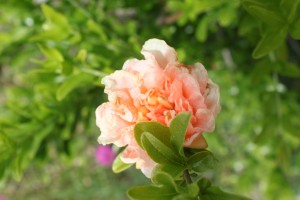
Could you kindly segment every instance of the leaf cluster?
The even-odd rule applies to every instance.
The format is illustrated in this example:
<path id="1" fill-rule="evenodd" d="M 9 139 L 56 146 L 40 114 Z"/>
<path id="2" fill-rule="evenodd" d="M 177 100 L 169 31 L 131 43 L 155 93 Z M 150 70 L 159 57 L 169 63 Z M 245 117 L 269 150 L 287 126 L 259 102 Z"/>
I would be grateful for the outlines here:
<path id="1" fill-rule="evenodd" d="M 144 186 L 139 186 L 132 188 L 128 191 L 128 196 L 132 199 L 140 200 L 147 199 L 164 199 L 168 200 L 173 199 L 208 199 L 212 198 L 227 199 L 248 199 L 242 197 L 224 192 L 217 187 L 211 185 L 210 181 L 202 177 L 203 172 L 213 169 L 217 161 L 211 152 L 203 149 L 195 150 L 190 150 L 183 147 L 185 136 L 190 119 L 190 113 L 182 112 L 173 119 L 168 127 L 156 122 L 141 122 L 136 125 L 134 130 L 136 141 L 140 147 L 146 151 L 150 158 L 158 164 L 153 171 L 151 176 L 151 180 L 153 184 Z M 115 169 L 115 166 L 120 166 L 122 161 L 117 158 L 112 169 Z M 190 177 L 190 173 L 192 173 L 192 178 Z"/>

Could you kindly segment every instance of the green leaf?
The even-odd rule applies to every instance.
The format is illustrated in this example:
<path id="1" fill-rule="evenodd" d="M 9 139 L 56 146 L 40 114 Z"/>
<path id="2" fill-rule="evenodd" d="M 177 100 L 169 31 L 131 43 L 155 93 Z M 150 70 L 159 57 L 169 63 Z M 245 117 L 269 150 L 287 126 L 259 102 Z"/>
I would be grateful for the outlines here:
<path id="1" fill-rule="evenodd" d="M 277 63 L 275 66 L 271 61 L 269 57 L 265 57 L 262 59 L 258 60 L 256 64 L 253 67 L 252 71 L 250 75 L 253 82 L 254 83 L 258 83 L 260 81 L 264 80 L 264 78 L 274 71 L 275 68 L 276 70 Z"/>
<path id="2" fill-rule="evenodd" d="M 187 189 L 186 191 L 188 196 L 192 197 L 196 197 L 199 193 L 199 188 L 197 184 L 198 183 L 191 183 L 193 184 L 189 184 L 187 185 Z"/>
<path id="3" fill-rule="evenodd" d="M 141 141 L 141 137 L 144 132 L 148 132 L 152 134 L 163 143 L 168 146 L 170 147 L 170 131 L 168 127 L 161 124 L 153 121 L 154 122 L 140 122 L 135 125 L 134 129 L 135 139 L 141 148 L 143 148 Z"/>
<path id="4" fill-rule="evenodd" d="M 42 4 L 42 9 L 47 21 L 43 24 L 43 28 L 41 32 L 34 35 L 29 39 L 32 41 L 41 41 L 48 40 L 61 41 L 65 39 L 69 36 L 70 36 L 73 31 L 66 17 L 62 14 L 56 11 L 52 8 L 45 4 Z"/>
<path id="5" fill-rule="evenodd" d="M 87 28 L 91 31 L 97 33 L 100 38 L 98 39 L 105 41 L 107 40 L 107 37 L 102 27 L 92 20 L 90 20 L 92 19 L 88 20 L 87 24 Z"/>
<path id="6" fill-rule="evenodd" d="M 0 163 L 4 161 L 10 157 L 11 157 L 15 150 L 14 151 L 14 147 L 15 149 L 13 141 L 4 133 L 2 132 L 0 132 Z"/>
<path id="7" fill-rule="evenodd" d="M 289 23 L 291 23 L 295 18 L 297 14 L 297 9 L 299 5 L 300 1 L 300 0 L 281 0 L 280 5 L 280 6 L 283 10 L 285 14 L 287 17 Z"/>
<path id="8" fill-rule="evenodd" d="M 175 178 L 182 175 L 183 171 L 187 168 L 185 166 L 173 164 L 171 163 L 167 163 L 169 164 L 158 164 L 154 169 L 152 173 L 154 174 L 158 172 L 155 171 L 162 171 L 167 173 L 173 177 Z"/>
<path id="9" fill-rule="evenodd" d="M 121 158 L 120 160 L 121 154 L 121 152 L 115 159 L 112 165 L 112 171 L 115 173 L 119 173 L 127 169 L 133 165 L 134 164 L 129 164 L 122 162 Z"/>
<path id="10" fill-rule="evenodd" d="M 25 161 L 23 158 L 23 163 L 21 164 L 25 165 L 29 164 L 30 161 L 35 158 L 35 156 L 37 153 L 43 141 L 54 129 L 54 124 L 50 124 L 46 126 L 46 122 L 43 126 L 36 125 L 36 127 L 40 126 L 39 127 L 37 130 L 38 134 L 35 135 L 32 140 L 30 144 L 30 148 L 24 149 L 25 150 L 21 152 L 23 153 L 26 152 L 26 156 Z M 25 157 L 25 155 L 22 156 Z"/>
<path id="11" fill-rule="evenodd" d="M 173 198 L 178 193 L 171 187 L 164 187 L 166 186 L 160 187 L 149 185 L 146 186 L 140 186 L 129 189 L 127 193 L 130 199 L 133 200 L 169 200 Z"/>
<path id="12" fill-rule="evenodd" d="M 296 64 L 285 62 L 277 62 L 275 66 L 275 70 L 281 75 L 291 77 L 300 77 L 300 69 Z"/>
<path id="13" fill-rule="evenodd" d="M 160 171 L 155 171 L 155 173 L 152 173 L 152 175 L 151 179 L 154 184 L 164 186 L 173 187 L 176 191 L 177 187 L 177 186 L 173 178 L 167 173 Z"/>
<path id="14" fill-rule="evenodd" d="M 240 19 L 238 29 L 239 29 L 238 31 L 238 35 L 243 36 L 247 35 L 247 34 L 252 33 L 253 29 L 256 29 L 259 25 L 254 19 L 253 21 L 253 17 L 250 15 L 246 15 L 244 16 Z M 251 35 L 253 34 L 249 34 Z"/>
<path id="15" fill-rule="evenodd" d="M 235 8 L 233 8 L 229 6 L 225 7 L 221 10 L 220 11 L 218 19 L 219 22 L 222 27 L 226 27 L 232 24 L 237 17 L 236 14 Z"/>
<path id="16" fill-rule="evenodd" d="M 297 19 L 291 24 L 290 29 L 291 30 L 289 30 L 292 37 L 297 40 L 300 40 L 300 18 Z"/>
<path id="17" fill-rule="evenodd" d="M 208 27 L 209 23 L 209 19 L 206 14 L 206 16 L 202 18 L 199 22 L 197 26 L 195 35 L 197 40 L 201 42 L 203 42 L 207 39 Z"/>
<path id="18" fill-rule="evenodd" d="M 267 8 L 255 5 L 248 6 L 246 10 L 254 17 L 260 20 L 273 27 L 281 27 L 285 22 L 284 18 L 280 15 L 280 12 L 275 10 L 271 10 Z"/>
<path id="19" fill-rule="evenodd" d="M 182 199 L 184 200 L 188 199 L 193 200 L 198 200 L 199 190 L 199 188 L 197 184 L 195 183 L 191 183 L 193 184 L 188 184 L 185 189 L 181 188 L 180 189 L 182 190 L 177 192 L 181 194 L 176 196 L 171 200 L 177 199 L 178 200 Z"/>
<path id="20" fill-rule="evenodd" d="M 180 157 L 179 157 L 174 153 L 172 149 L 167 146 L 155 137 L 155 136 L 148 132 L 144 132 L 142 135 L 141 139 L 142 145 L 147 152 L 147 153 L 152 159 L 154 161 L 161 164 L 168 163 L 172 163 L 176 164 L 183 165 L 183 163 Z"/>
<path id="21" fill-rule="evenodd" d="M 69 75 L 73 72 L 73 67 L 72 63 L 70 63 L 66 61 L 62 63 L 62 72 L 63 74 L 68 76 Z"/>
<path id="22" fill-rule="evenodd" d="M 46 25 L 47 29 L 36 34 L 31 37 L 30 36 L 30 41 L 41 41 L 50 40 L 61 41 L 67 38 L 69 34 L 68 32 L 65 32 L 56 26 L 54 25 Z"/>
<path id="23" fill-rule="evenodd" d="M 198 195 L 199 189 L 197 183 L 189 184 L 185 186 L 187 187 L 179 187 L 175 182 L 173 177 L 167 173 L 160 171 L 156 171 L 156 173 L 153 173 L 152 182 L 157 185 L 172 187 L 179 193 L 185 194 L 187 196 L 191 197 L 195 197 Z"/>
<path id="24" fill-rule="evenodd" d="M 45 4 L 42 4 L 42 10 L 46 18 L 49 23 L 52 23 L 59 27 L 59 28 L 65 32 L 70 32 L 71 30 L 71 28 L 67 19 L 64 15 L 56 11 L 52 8 L 49 6 Z"/>
<path id="25" fill-rule="evenodd" d="M 200 189 L 200 191 L 204 191 L 209 188 L 212 184 L 210 180 L 204 177 L 202 178 L 197 182 L 198 186 Z"/>
<path id="26" fill-rule="evenodd" d="M 203 172 L 214 168 L 217 162 L 217 161 L 211 152 L 204 150 L 200 152 L 195 154 L 188 158 L 187 162 L 189 167 L 194 171 L 197 172 Z"/>
<path id="27" fill-rule="evenodd" d="M 84 63 L 87 57 L 87 50 L 83 49 L 82 49 L 77 53 L 76 58 L 77 59 L 82 62 Z"/>
<path id="28" fill-rule="evenodd" d="M 280 167 L 276 167 L 274 170 L 273 168 L 270 172 L 269 171 L 267 176 L 269 185 L 268 183 L 266 190 L 266 198 L 271 199 L 294 199 L 295 195 L 294 197 L 295 194 L 290 186 L 291 184 L 286 174 Z M 282 187 L 286 185 L 288 187 Z"/>
<path id="29" fill-rule="evenodd" d="M 198 198 L 196 198 L 190 197 L 184 194 L 180 194 L 180 195 L 173 197 L 172 200 L 198 200 Z"/>
<path id="30" fill-rule="evenodd" d="M 205 193 L 201 195 L 201 200 L 251 200 L 248 198 L 233 194 L 222 191 L 219 187 L 213 186 L 209 188 L 205 191 Z"/>
<path id="31" fill-rule="evenodd" d="M 179 114 L 171 121 L 170 126 L 171 138 L 170 138 L 172 146 L 173 145 L 180 155 L 184 157 L 183 145 L 185 138 L 186 133 L 190 120 L 191 116 L 190 113 L 186 112 L 183 112 Z"/>
<path id="32" fill-rule="evenodd" d="M 285 40 L 287 33 L 287 28 L 283 28 L 279 30 L 268 31 L 265 33 L 260 41 L 257 45 L 252 55 L 255 59 L 256 59 L 260 58 L 266 55 L 270 52 L 274 50 L 280 46 Z"/>
<path id="33" fill-rule="evenodd" d="M 22 158 L 20 154 L 17 154 L 12 161 L 11 165 L 12 171 L 12 176 L 13 176 L 15 180 L 19 182 L 21 180 L 22 176 L 22 169 L 23 171 L 22 165 L 22 161 L 21 163 Z"/>
<path id="34" fill-rule="evenodd" d="M 38 45 L 40 49 L 47 58 L 49 60 L 53 60 L 58 62 L 62 62 L 64 61 L 64 57 L 63 56 L 57 49 L 53 48 L 49 48 L 45 46 L 39 45 Z"/>
<path id="35" fill-rule="evenodd" d="M 215 1 L 207 0 L 200 0 L 202 1 L 197 1 L 197 4 L 194 5 L 198 7 L 196 7 L 198 12 L 200 13 L 204 11 L 212 9 L 221 5 L 227 2 L 225 1 L 227 0 L 213 0 Z"/>
<path id="36" fill-rule="evenodd" d="M 62 85 L 61 84 L 57 90 L 56 95 L 57 100 L 60 101 L 64 99 L 70 92 L 76 88 L 77 88 L 86 84 L 87 83 L 92 83 L 90 82 L 94 79 L 90 79 L 92 78 L 90 75 L 83 73 L 79 74 L 78 74 L 70 76 Z"/>

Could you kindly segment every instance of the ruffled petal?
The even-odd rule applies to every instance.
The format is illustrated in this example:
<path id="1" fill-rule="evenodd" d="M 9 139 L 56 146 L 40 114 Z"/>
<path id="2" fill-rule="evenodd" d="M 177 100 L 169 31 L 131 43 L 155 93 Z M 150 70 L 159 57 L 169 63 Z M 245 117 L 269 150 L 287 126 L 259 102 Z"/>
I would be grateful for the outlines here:
<path id="1" fill-rule="evenodd" d="M 190 69 L 192 69 L 191 72 L 192 76 L 197 80 L 199 84 L 200 90 L 200 91 L 203 95 L 204 93 L 205 92 L 208 80 L 208 74 L 206 70 L 202 64 L 201 63 L 197 63 Z"/>
<path id="2" fill-rule="evenodd" d="M 95 113 L 96 115 L 96 124 L 100 129 L 101 133 L 99 137 L 98 138 L 98 142 L 101 144 L 107 144 L 114 143 L 118 146 L 124 146 L 126 145 L 128 141 L 124 140 L 124 136 L 128 135 L 128 132 L 131 132 L 132 123 L 129 122 L 123 119 L 129 118 L 128 117 L 128 116 L 120 117 L 120 115 L 116 109 L 112 104 L 108 102 L 109 103 L 104 103 L 97 108 Z"/>
<path id="3" fill-rule="evenodd" d="M 220 102 L 220 98 L 219 89 L 218 85 L 217 85 L 209 79 L 208 81 L 207 92 L 205 100 L 205 104 L 206 104 L 208 109 L 210 110 L 214 117 L 216 117 L 218 113 L 219 113 L 221 109 Z"/>
<path id="4" fill-rule="evenodd" d="M 174 48 L 170 47 L 165 41 L 157 39 L 148 39 L 143 46 L 141 53 L 143 54 L 145 58 L 150 60 L 154 60 L 158 63 L 160 67 L 164 69 L 168 64 L 173 63 L 177 61 L 177 54 Z"/>

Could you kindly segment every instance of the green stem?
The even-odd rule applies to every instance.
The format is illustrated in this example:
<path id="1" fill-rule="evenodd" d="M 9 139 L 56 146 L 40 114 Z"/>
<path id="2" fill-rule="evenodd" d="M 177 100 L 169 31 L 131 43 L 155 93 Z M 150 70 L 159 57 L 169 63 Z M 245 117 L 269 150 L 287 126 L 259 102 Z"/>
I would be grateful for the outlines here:
<path id="1" fill-rule="evenodd" d="M 187 184 L 192 184 L 192 180 L 188 170 L 187 169 L 183 171 L 183 176 Z"/>
<path id="2" fill-rule="evenodd" d="M 192 184 L 193 183 L 189 172 L 187 168 L 186 170 L 183 171 L 183 176 L 187 184 Z M 197 197 L 198 200 L 201 200 L 200 193 Z"/>

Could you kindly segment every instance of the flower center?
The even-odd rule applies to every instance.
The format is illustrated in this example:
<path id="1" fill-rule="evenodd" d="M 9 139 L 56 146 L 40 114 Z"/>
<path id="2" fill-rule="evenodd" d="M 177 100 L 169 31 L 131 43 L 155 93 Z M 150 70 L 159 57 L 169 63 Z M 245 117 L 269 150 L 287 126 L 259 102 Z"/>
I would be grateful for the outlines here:
<path id="1" fill-rule="evenodd" d="M 170 112 L 174 109 L 174 105 L 167 100 L 164 96 L 164 95 L 154 89 L 153 89 L 147 92 L 147 96 L 142 102 L 141 101 L 142 105 L 138 110 L 138 121 L 148 121 L 151 119 L 146 115 L 150 112 L 154 113 L 156 115 L 160 115 L 164 117 L 165 119 L 165 123 L 170 120 L 171 116 Z"/>

